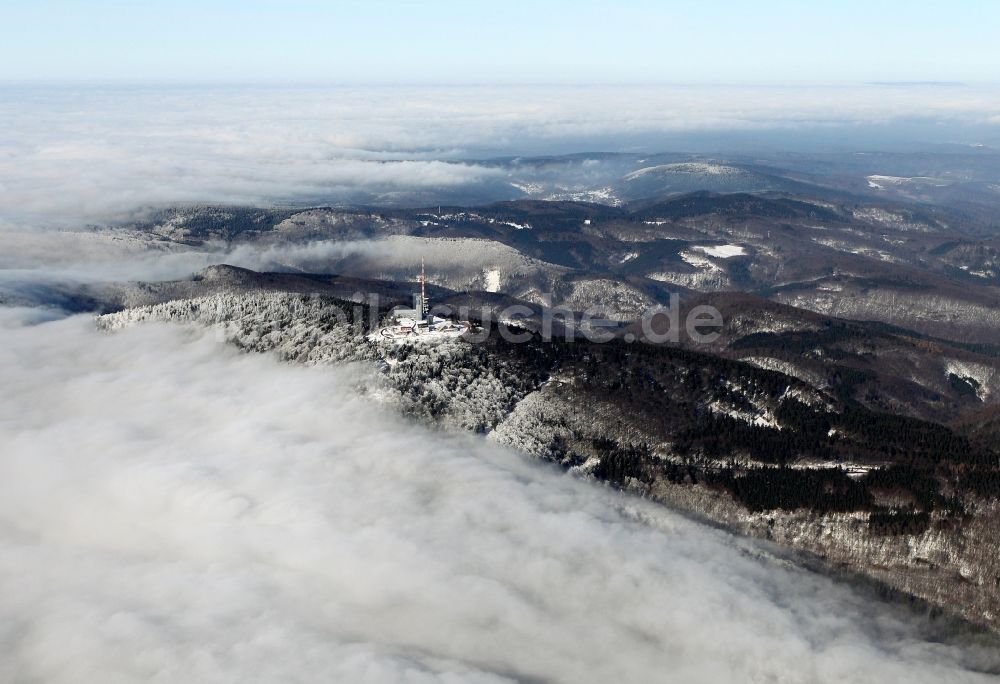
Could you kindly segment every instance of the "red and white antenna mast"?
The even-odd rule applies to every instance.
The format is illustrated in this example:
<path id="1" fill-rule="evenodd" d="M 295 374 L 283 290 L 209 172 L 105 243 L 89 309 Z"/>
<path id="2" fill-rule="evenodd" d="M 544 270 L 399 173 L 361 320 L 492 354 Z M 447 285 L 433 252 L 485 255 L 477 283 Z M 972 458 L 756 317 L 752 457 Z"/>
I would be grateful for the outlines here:
<path id="1" fill-rule="evenodd" d="M 423 256 L 421 262 L 421 274 L 420 278 L 421 290 L 421 302 L 422 308 L 421 315 L 426 317 L 428 309 L 425 284 L 426 281 L 425 276 L 425 264 Z"/>

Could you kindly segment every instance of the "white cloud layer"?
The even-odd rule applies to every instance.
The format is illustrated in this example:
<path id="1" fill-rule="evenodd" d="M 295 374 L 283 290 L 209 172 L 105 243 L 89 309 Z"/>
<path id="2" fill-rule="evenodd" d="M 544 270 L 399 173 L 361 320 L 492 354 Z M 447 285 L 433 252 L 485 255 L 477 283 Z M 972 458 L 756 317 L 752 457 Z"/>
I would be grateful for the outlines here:
<path id="1" fill-rule="evenodd" d="M 210 243 L 193 246 L 158 241 L 124 231 L 108 230 L 86 231 L 53 231 L 21 229 L 0 231 L 0 295 L 18 296 L 39 287 L 66 285 L 71 290 L 77 285 L 129 281 L 157 281 L 182 279 L 211 265 L 223 263 L 259 271 L 310 272 L 331 272 L 343 258 L 357 256 L 389 268 L 417 264 L 422 256 L 438 264 L 465 265 L 481 269 L 477 259 L 466 254 L 470 242 L 395 237 L 384 239 L 337 241 L 324 240 L 301 243 L 226 244 Z M 496 258 L 496 252 L 515 254 L 513 250 L 493 245 L 483 245 L 481 259 Z"/>
<path id="2" fill-rule="evenodd" d="M 421 258 L 436 264 L 475 273 L 502 262 L 511 274 L 530 268 L 533 262 L 509 247 L 472 240 L 434 239 L 400 236 L 363 240 L 324 240 L 296 243 L 244 243 L 233 245 L 210 243 L 194 246 L 158 241 L 124 231 L 108 230 L 86 231 L 42 231 L 22 229 L 0 232 L 0 297 L 24 295 L 39 287 L 64 286 L 71 291 L 76 285 L 130 281 L 157 281 L 183 279 L 209 266 L 222 263 L 258 271 L 325 273 L 341 272 L 344 258 L 361 258 L 353 267 L 383 268 L 388 272 L 408 267 L 418 267 Z M 47 304 L 43 295 L 39 303 Z"/>
<path id="3" fill-rule="evenodd" d="M 990 125 L 1000 107 L 1000 89 L 964 87 L 699 87 L 687 86 L 575 87 L 221 88 L 0 87 L 0 221 L 96 220 L 152 204 L 195 202 L 252 203 L 350 195 L 360 189 L 383 192 L 460 187 L 500 179 L 498 169 L 454 160 L 509 153 L 524 154 L 636 147 L 657 148 L 665 134 L 678 132 L 843 127 L 919 119 L 939 124 L 946 133 L 955 125 Z"/>
<path id="4" fill-rule="evenodd" d="M 112 335 L 98 334 L 87 316 L 47 322 L 40 313 L 0 308 L 0 611 L 0 680 L 60 682 L 497 682 L 503 681 L 630 682 L 992 682 L 961 667 L 997 655 L 926 641 L 912 616 L 775 558 L 760 545 L 690 522 L 657 507 L 602 491 L 478 439 L 442 436 L 383 412 L 352 390 L 365 376 L 349 369 L 307 369 L 235 352 L 207 333 L 154 324 Z"/>

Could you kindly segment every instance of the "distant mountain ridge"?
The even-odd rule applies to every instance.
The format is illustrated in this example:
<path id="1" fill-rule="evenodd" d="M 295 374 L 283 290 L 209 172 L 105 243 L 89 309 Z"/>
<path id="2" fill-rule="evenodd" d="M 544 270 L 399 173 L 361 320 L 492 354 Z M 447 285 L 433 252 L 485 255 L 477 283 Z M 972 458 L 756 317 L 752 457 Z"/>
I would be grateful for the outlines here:
<path id="1" fill-rule="evenodd" d="M 609 296 L 593 298 L 614 317 L 631 318 L 649 301 L 663 303 L 671 293 L 739 290 L 829 315 L 885 322 L 955 341 L 989 343 L 1000 334 L 1000 237 L 982 237 L 983 227 L 950 210 L 887 202 L 844 201 L 837 196 L 698 192 L 641 202 L 631 207 L 564 201 L 517 200 L 475 207 L 446 206 L 415 209 L 312 209 L 281 214 L 268 210 L 189 209 L 175 211 L 135 226 L 145 234 L 191 244 L 220 240 L 258 250 L 292 245 L 337 245 L 310 260 L 305 249 L 298 258 L 276 259 L 268 270 L 322 271 L 371 279 L 413 280 L 421 257 L 431 264 L 431 282 L 456 291 L 489 289 L 539 304 L 544 293 L 579 308 L 581 283 L 595 295 L 603 286 Z M 236 227 L 226 224 L 225 216 L 237 217 Z"/>

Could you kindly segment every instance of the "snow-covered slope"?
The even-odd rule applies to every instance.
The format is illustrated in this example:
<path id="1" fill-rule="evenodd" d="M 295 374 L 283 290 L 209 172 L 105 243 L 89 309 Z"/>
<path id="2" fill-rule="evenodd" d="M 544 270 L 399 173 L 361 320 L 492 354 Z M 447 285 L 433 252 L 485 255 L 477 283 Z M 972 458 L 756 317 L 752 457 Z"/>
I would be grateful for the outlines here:
<path id="1" fill-rule="evenodd" d="M 483 432 L 492 429 L 522 397 L 534 389 L 540 381 L 491 357 L 482 349 L 458 339 L 441 339 L 437 344 L 405 343 L 383 340 L 370 333 L 381 323 L 379 312 L 360 305 L 322 296 L 273 293 L 221 294 L 130 309 L 98 317 L 99 327 L 111 331 L 150 320 L 190 323 L 216 328 L 230 342 L 247 351 L 276 353 L 282 359 L 309 364 L 364 362 L 381 369 L 381 399 L 398 404 L 404 412 L 430 420 L 449 428 Z"/>
<path id="2" fill-rule="evenodd" d="M 108 332 L 153 319 L 210 326 L 242 349 L 275 353 L 286 360 L 310 364 L 360 362 L 379 374 L 374 396 L 408 414 L 447 428 L 491 433 L 491 439 L 564 466 L 582 475 L 608 481 L 709 517 L 747 533 L 775 538 L 793 547 L 817 552 L 849 562 L 852 568 L 944 606 L 949 597 L 961 597 L 964 615 L 991 624 L 1000 610 L 1000 598 L 990 591 L 987 580 L 1000 570 L 994 558 L 963 547 L 961 537 L 943 532 L 951 522 L 946 512 L 935 513 L 927 530 L 909 538 L 921 548 L 907 552 L 898 538 L 886 537 L 867 522 L 866 512 L 821 515 L 773 509 L 768 516 L 750 512 L 717 485 L 708 488 L 699 480 L 722 468 L 759 468 L 736 440 L 731 451 L 705 453 L 683 435 L 710 427 L 706 437 L 751 432 L 757 440 L 776 440 L 790 430 L 788 407 L 835 417 L 833 396 L 810 387 L 810 375 L 767 359 L 753 358 L 757 365 L 798 375 L 803 380 L 683 350 L 603 345 L 588 346 L 476 344 L 449 338 L 434 344 L 397 344 L 371 335 L 381 320 L 363 306 L 323 296 L 269 292 L 227 293 L 126 310 L 98 318 L 99 325 Z M 952 362 L 947 370 L 993 388 L 982 368 Z M 823 439 L 861 453 L 866 444 L 832 429 Z M 843 463 L 797 463 L 796 450 L 788 451 L 792 467 L 840 473 Z M 851 465 L 861 476 L 878 466 L 885 453 L 870 450 L 867 460 Z M 977 517 L 976 539 L 988 539 L 989 521 Z"/>

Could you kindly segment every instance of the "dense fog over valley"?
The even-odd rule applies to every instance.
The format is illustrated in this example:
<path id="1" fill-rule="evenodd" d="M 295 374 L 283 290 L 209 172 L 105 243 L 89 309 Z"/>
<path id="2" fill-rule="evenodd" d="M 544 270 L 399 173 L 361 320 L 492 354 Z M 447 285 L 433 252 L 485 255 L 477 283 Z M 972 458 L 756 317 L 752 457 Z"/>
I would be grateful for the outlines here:
<path id="1" fill-rule="evenodd" d="M 50 321 L 33 310 L 2 311 L 0 364 L 5 386 L 0 402 L 1 480 L 14 484 L 0 501 L 0 610 L 5 615 L 0 674 L 5 681 L 313 681 L 641 681 L 654 671 L 678 681 L 988 682 L 965 668 L 997 668 L 995 651 L 930 642 L 934 629 L 925 618 L 798 568 L 773 550 L 693 522 L 638 499 L 587 484 L 479 439 L 434 434 L 385 410 L 358 392 L 370 382 L 364 369 L 307 369 L 238 353 L 211 334 L 175 326 L 149 326 L 113 334 L 96 332 L 88 315 Z"/>

